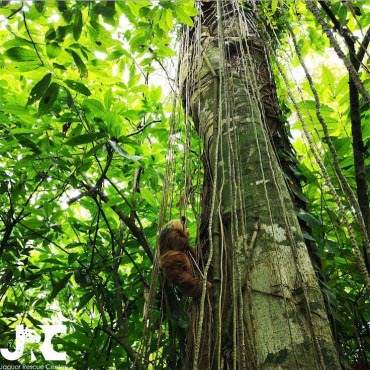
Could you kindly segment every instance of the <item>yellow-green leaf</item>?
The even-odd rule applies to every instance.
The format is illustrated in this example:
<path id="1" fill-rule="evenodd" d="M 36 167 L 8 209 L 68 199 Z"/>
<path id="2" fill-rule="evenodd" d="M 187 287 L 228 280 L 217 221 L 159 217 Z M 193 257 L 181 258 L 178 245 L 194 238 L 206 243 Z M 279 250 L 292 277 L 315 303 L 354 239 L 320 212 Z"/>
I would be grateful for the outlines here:
<path id="1" fill-rule="evenodd" d="M 149 190 L 145 188 L 141 188 L 140 191 L 141 195 L 150 205 L 155 206 L 157 205 L 157 202 L 152 192 Z"/>

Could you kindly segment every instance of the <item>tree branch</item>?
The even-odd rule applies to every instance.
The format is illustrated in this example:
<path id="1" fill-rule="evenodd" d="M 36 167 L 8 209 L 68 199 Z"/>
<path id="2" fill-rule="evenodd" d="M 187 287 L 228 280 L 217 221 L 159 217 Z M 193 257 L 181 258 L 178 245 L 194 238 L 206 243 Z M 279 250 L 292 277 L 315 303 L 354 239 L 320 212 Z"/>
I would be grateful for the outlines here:
<path id="1" fill-rule="evenodd" d="M 146 128 L 152 124 L 155 123 L 163 122 L 160 120 L 154 120 L 146 124 L 138 130 L 136 132 L 126 135 L 126 137 L 130 137 L 138 134 L 145 130 L 145 128 Z"/>
<path id="2" fill-rule="evenodd" d="M 359 205 L 364 221 L 366 232 L 369 239 L 370 237 L 370 212 L 368 192 L 367 175 L 365 160 L 365 155 L 366 149 L 364 145 L 362 132 L 360 107 L 358 90 L 351 76 L 349 76 L 350 115 L 351 120 L 352 140 L 353 153 L 354 159 L 355 175 L 357 195 Z M 352 63 L 358 63 L 358 68 L 360 64 L 356 59 L 354 44 L 353 40 L 348 46 L 350 51 L 350 59 Z M 364 246 L 364 252 L 365 262 L 369 272 L 370 270 L 370 250 Z"/>
<path id="3" fill-rule="evenodd" d="M 1 19 L 1 23 L 8 19 L 10 19 L 17 13 L 23 9 L 23 3 L 19 8 L 15 9 L 11 14 L 2 20 Z"/>
<path id="4" fill-rule="evenodd" d="M 28 35 L 33 45 L 34 49 L 35 50 L 38 57 L 40 61 L 42 66 L 44 66 L 44 63 L 41 57 L 38 52 L 35 42 L 34 42 L 32 37 L 28 28 L 28 26 L 26 20 L 25 13 L 24 11 L 22 12 L 24 24 Z"/>
<path id="5" fill-rule="evenodd" d="M 104 325 L 102 329 L 106 333 L 119 343 L 126 352 L 129 358 L 134 362 L 134 366 L 138 369 L 140 370 L 144 370 L 139 359 L 139 355 L 138 354 L 124 339 L 117 336 L 112 329 L 111 329 L 107 326 Z"/>
<path id="6" fill-rule="evenodd" d="M 136 238 L 147 254 L 151 262 L 153 262 L 154 258 L 153 253 L 150 247 L 142 230 L 141 230 L 136 226 L 135 222 L 136 221 L 131 218 L 123 214 L 123 212 L 117 210 L 117 206 L 111 206 L 112 210 L 114 210 L 119 217 L 126 225 L 129 229 L 132 235 Z"/>
<path id="7" fill-rule="evenodd" d="M 354 39 L 353 35 L 346 27 L 342 27 L 339 21 L 335 16 L 325 1 L 318 1 L 328 16 L 334 24 L 334 30 L 339 32 L 340 35 L 344 38 L 347 45 L 349 49 L 350 54 L 353 54 L 354 57 L 350 59 L 356 71 L 358 72 L 367 48 L 369 43 L 370 33 L 370 27 L 368 30 L 360 46 L 358 54 L 356 56 L 354 46 L 350 49 L 350 44 L 354 43 Z M 367 71 L 367 68 L 364 64 L 363 66 Z"/>
<path id="8" fill-rule="evenodd" d="M 319 10 L 312 0 L 303 0 L 306 5 L 311 12 L 315 17 L 321 26 L 329 40 L 330 44 L 338 56 L 342 61 L 350 74 L 358 90 L 364 98 L 369 105 L 370 103 L 370 94 L 365 87 L 364 84 L 359 77 L 356 70 L 350 61 L 346 56 L 342 50 L 338 42 L 335 38 L 333 34 L 331 29 Z"/>
<path id="9" fill-rule="evenodd" d="M 22 215 L 24 214 L 25 208 L 26 207 L 37 190 L 47 177 L 47 173 L 45 173 L 43 177 L 40 179 L 38 183 L 34 189 L 28 197 L 26 201 L 23 205 L 22 209 L 17 216 L 18 217 L 12 218 L 13 213 L 12 211 L 13 207 L 12 203 L 11 196 L 9 196 L 10 202 L 10 206 L 9 219 L 9 223 L 5 225 L 6 229 L 2 240 L 0 246 L 0 258 L 5 248 L 12 233 L 13 229 L 18 222 L 22 219 Z M 27 216 L 28 214 L 23 217 L 23 218 Z"/>
<path id="10" fill-rule="evenodd" d="M 321 6 L 325 11 L 333 23 L 334 25 L 334 30 L 341 32 L 341 26 L 339 22 L 326 3 L 326 1 L 319 1 L 319 3 Z"/>
<path id="11" fill-rule="evenodd" d="M 359 90 L 351 73 L 349 73 L 349 86 L 350 108 L 350 114 L 352 134 L 352 144 L 354 157 L 354 161 L 356 185 L 358 203 L 363 219 L 365 228 L 363 238 L 370 237 L 370 214 L 367 179 L 367 174 L 364 155 L 365 151 L 362 132 L 360 107 L 359 98 Z M 344 39 L 349 51 L 349 59 L 357 73 L 358 72 L 370 40 L 370 28 L 368 29 L 363 41 L 357 54 L 355 48 L 355 40 L 349 30 L 342 27 L 328 6 L 325 1 L 318 1 L 333 22 L 335 27 Z M 370 250 L 365 245 L 364 250 L 364 258 L 367 269 L 370 273 Z"/>
<path id="12" fill-rule="evenodd" d="M 135 219 L 129 218 L 131 217 L 124 215 L 123 211 L 118 211 L 116 205 L 112 205 L 111 208 L 127 226 L 131 233 L 137 240 L 144 250 L 152 263 L 154 259 L 153 253 L 149 244 L 146 239 L 145 235 L 142 229 L 137 227 L 135 223 Z M 94 188 L 94 193 L 95 191 L 106 204 L 109 200 L 109 198 L 98 190 L 95 189 L 95 187 L 91 187 L 85 194 L 90 195 L 93 193 L 92 188 Z M 84 184 L 87 189 L 89 185 Z"/>
<path id="13" fill-rule="evenodd" d="M 359 69 L 359 67 L 362 62 L 363 59 L 368 47 L 370 39 L 370 27 L 369 27 L 361 44 L 358 52 L 356 56 L 356 60 L 358 61 L 357 72 Z M 356 69 L 356 66 L 355 67 Z"/>
<path id="14" fill-rule="evenodd" d="M 104 212 L 101 208 L 96 199 L 95 197 L 94 200 L 97 204 L 102 214 L 102 216 L 114 241 L 116 241 L 116 242 L 126 255 L 129 259 L 138 272 L 141 278 L 141 279 L 145 286 L 149 287 L 149 285 L 136 263 L 123 245 L 114 234 L 111 228 L 108 220 Z M 117 256 L 113 254 L 113 258 L 117 258 L 119 256 Z M 124 222 L 123 220 L 120 221 Z"/>
<path id="15" fill-rule="evenodd" d="M 80 194 L 73 198 L 68 201 L 68 205 L 70 205 L 86 196 L 99 191 L 101 187 L 105 177 L 108 171 L 113 158 L 113 151 L 109 144 L 106 145 L 108 153 L 107 156 L 107 161 L 105 167 L 102 172 L 95 186 L 91 186 L 84 184 L 85 188 L 89 188 L 88 189 L 87 191 Z"/>
<path id="16" fill-rule="evenodd" d="M 125 340 L 117 335 L 109 326 L 104 311 L 103 303 L 100 297 L 97 287 L 93 283 L 94 294 L 96 298 L 97 306 L 99 312 L 103 322 L 102 330 L 106 333 L 119 343 L 126 352 L 128 357 L 132 360 L 136 367 L 140 370 L 144 370 L 139 359 L 138 354 Z"/>

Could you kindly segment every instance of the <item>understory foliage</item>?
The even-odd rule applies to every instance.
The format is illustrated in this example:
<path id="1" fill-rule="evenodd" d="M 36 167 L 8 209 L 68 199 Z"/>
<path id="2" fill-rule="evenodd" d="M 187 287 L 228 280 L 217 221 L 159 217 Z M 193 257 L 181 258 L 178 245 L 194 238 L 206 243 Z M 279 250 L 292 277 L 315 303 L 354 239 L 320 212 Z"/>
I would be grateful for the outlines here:
<path id="1" fill-rule="evenodd" d="M 67 351 L 69 368 L 130 368 L 137 359 L 143 340 L 143 317 L 147 317 L 147 304 L 158 229 L 169 215 L 176 217 L 183 213 L 186 204 L 191 240 L 195 246 L 201 184 L 200 144 L 190 124 L 185 124 L 175 81 L 177 40 L 185 27 L 191 27 L 198 12 L 192 0 L 166 1 L 129 0 L 125 1 L 3 1 L 0 5 L 0 232 L 0 347 L 14 350 L 15 326 L 22 324 L 40 333 L 38 325 L 65 323 L 68 333 L 52 340 L 59 351 Z M 274 70 L 281 111 L 281 121 L 291 133 L 297 158 L 288 158 L 303 187 L 292 191 L 306 205 L 298 211 L 298 217 L 308 226 L 305 235 L 320 282 L 343 366 L 370 369 L 370 301 L 365 279 L 359 268 L 354 248 L 358 247 L 365 257 L 364 232 L 356 221 L 356 210 L 336 168 L 342 173 L 360 206 L 365 224 L 365 233 L 370 233 L 368 194 L 370 155 L 369 100 L 362 94 L 356 80 L 343 65 L 317 17 L 304 2 L 273 1 L 257 2 L 266 33 L 266 45 Z M 356 68 L 356 75 L 365 90 L 370 88 L 368 46 L 370 15 L 366 2 L 313 2 L 345 55 Z M 165 287 L 170 298 L 163 304 L 162 286 L 157 288 L 156 305 L 151 311 L 152 333 L 149 361 L 157 361 L 158 368 L 182 366 L 188 304 L 171 286 Z M 46 364 L 36 344 L 28 344 L 22 357 L 13 363 L 31 363 L 31 350 L 39 363 Z M 164 215 L 162 197 L 165 186 L 169 194 L 165 205 L 168 211 Z M 358 108 L 353 94 L 359 96 Z M 0 356 L 0 363 L 9 363 Z M 308 78 L 301 63 L 307 67 Z"/>

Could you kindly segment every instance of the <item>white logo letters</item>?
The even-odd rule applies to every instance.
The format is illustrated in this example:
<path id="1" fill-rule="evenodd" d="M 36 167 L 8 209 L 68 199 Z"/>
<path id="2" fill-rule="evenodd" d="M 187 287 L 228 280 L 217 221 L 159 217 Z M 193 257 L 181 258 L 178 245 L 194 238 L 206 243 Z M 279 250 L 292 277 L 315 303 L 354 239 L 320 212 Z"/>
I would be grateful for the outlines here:
<path id="1" fill-rule="evenodd" d="M 23 355 L 24 349 L 26 343 L 39 343 L 41 339 L 40 335 L 39 335 L 33 330 L 23 326 L 24 325 L 17 325 L 16 330 L 16 346 L 15 351 L 12 352 L 5 348 L 1 348 L 0 351 L 1 355 L 6 359 L 10 361 L 14 361 L 19 359 Z M 45 360 L 54 361 L 66 361 L 66 352 L 56 352 L 53 348 L 51 342 L 53 336 L 59 333 L 66 334 L 66 327 L 63 325 L 40 325 L 40 328 L 43 329 L 45 335 L 45 339 L 41 346 L 40 345 L 40 350 Z M 36 358 L 31 350 L 31 359 L 36 361 Z"/>

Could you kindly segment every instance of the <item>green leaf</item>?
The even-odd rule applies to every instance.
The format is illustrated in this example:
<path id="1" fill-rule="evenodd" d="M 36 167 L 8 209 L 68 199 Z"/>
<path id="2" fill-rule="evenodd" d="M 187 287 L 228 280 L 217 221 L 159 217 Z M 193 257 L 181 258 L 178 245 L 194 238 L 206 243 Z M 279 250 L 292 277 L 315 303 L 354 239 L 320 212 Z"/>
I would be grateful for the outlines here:
<path id="1" fill-rule="evenodd" d="M 45 1 L 43 0 L 35 0 L 34 4 L 36 9 L 39 13 L 42 13 L 44 9 Z"/>
<path id="2" fill-rule="evenodd" d="M 51 42 L 53 43 L 48 43 L 46 46 L 46 50 L 47 54 L 50 59 L 56 58 L 60 54 L 62 50 L 58 43 L 56 42 Z"/>
<path id="3" fill-rule="evenodd" d="M 68 264 L 71 265 L 78 259 L 79 255 L 78 253 L 70 253 L 68 256 Z"/>
<path id="4" fill-rule="evenodd" d="M 139 12 L 142 7 L 151 6 L 152 6 L 152 3 L 148 0 L 127 0 L 126 3 L 130 9 L 132 13 L 135 17 L 139 17 Z"/>
<path id="5" fill-rule="evenodd" d="M 188 14 L 184 12 L 182 8 L 177 8 L 176 11 L 176 15 L 181 23 L 183 23 L 192 27 L 193 26 L 194 26 L 193 20 L 191 18 Z"/>
<path id="6" fill-rule="evenodd" d="M 321 227 L 322 225 L 321 221 L 319 220 L 311 214 L 308 213 L 302 209 L 300 209 L 298 213 L 297 211 L 297 216 L 304 221 L 308 223 L 307 224 L 313 227 Z"/>
<path id="7" fill-rule="evenodd" d="M 49 112 L 51 109 L 58 96 L 59 90 L 59 86 L 58 84 L 53 82 L 48 88 L 44 94 L 43 94 L 39 104 L 38 110 L 39 116 L 41 116 Z"/>
<path id="8" fill-rule="evenodd" d="M 308 203 L 311 201 L 299 190 L 292 190 L 295 195 L 304 202 Z"/>
<path id="9" fill-rule="evenodd" d="M 181 8 L 190 16 L 195 16 L 199 14 L 199 12 L 195 6 L 194 1 L 182 0 L 178 0 L 175 4 L 176 8 Z"/>
<path id="10" fill-rule="evenodd" d="M 92 111 L 92 113 L 99 117 L 104 118 L 105 118 L 106 112 L 106 111 L 102 103 L 95 99 L 85 99 L 83 103 L 83 107 L 85 107 Z"/>
<path id="11" fill-rule="evenodd" d="M 168 9 L 163 9 L 159 15 L 159 26 L 166 32 L 173 28 L 173 21 L 172 10 Z"/>
<path id="12" fill-rule="evenodd" d="M 14 104 L 6 104 L 8 105 L 4 105 L 0 106 L 0 111 L 7 113 L 13 114 L 18 116 L 21 115 L 29 115 L 29 113 L 28 109 L 22 106 Z M 12 132 L 14 132 L 13 130 Z"/>
<path id="13" fill-rule="evenodd" d="M 35 61 L 38 59 L 37 55 L 35 51 L 31 49 L 20 47 L 15 47 L 8 49 L 5 53 L 5 55 L 9 58 L 14 61 L 21 62 L 30 62 Z"/>
<path id="14" fill-rule="evenodd" d="M 171 30 L 173 27 L 173 14 L 172 10 L 168 9 L 166 9 L 165 13 L 165 17 L 168 28 L 168 30 Z"/>
<path id="15" fill-rule="evenodd" d="M 85 306 L 86 306 L 89 301 L 93 298 L 94 294 L 93 292 L 88 292 L 80 298 L 78 308 L 77 306 L 77 311 L 79 311 Z"/>
<path id="16" fill-rule="evenodd" d="M 74 137 L 71 138 L 65 142 L 66 145 L 73 146 L 90 143 L 102 138 L 105 136 L 104 133 L 93 133 L 91 134 L 84 134 Z"/>
<path id="17" fill-rule="evenodd" d="M 158 87 L 152 87 L 149 93 L 148 92 L 148 96 L 151 102 L 156 103 L 161 100 L 162 92 L 161 86 L 156 86 Z"/>
<path id="18" fill-rule="evenodd" d="M 73 29 L 73 38 L 77 41 L 78 41 L 81 35 L 82 29 L 82 14 L 80 10 L 78 9 L 76 9 L 74 18 Z"/>
<path id="19" fill-rule="evenodd" d="M 342 77 L 337 84 L 335 91 L 335 95 L 336 97 L 340 94 L 346 94 L 348 90 L 348 76 L 346 75 Z"/>
<path id="20" fill-rule="evenodd" d="M 91 94 L 90 90 L 84 85 L 82 83 L 72 80 L 66 80 L 64 81 L 68 87 L 87 96 L 90 96 Z"/>
<path id="21" fill-rule="evenodd" d="M 52 26 L 45 34 L 45 40 L 50 41 L 54 40 L 56 37 L 56 32 L 54 28 Z"/>
<path id="22" fill-rule="evenodd" d="M 64 265 L 64 262 L 59 260 L 55 258 L 45 258 L 47 259 L 42 259 L 42 262 L 45 263 L 49 263 L 55 265 L 55 264 Z"/>
<path id="23" fill-rule="evenodd" d="M 156 53 L 158 56 L 162 57 L 173 56 L 177 54 L 172 50 L 172 49 L 167 46 L 163 45 L 162 45 L 157 49 Z"/>
<path id="24" fill-rule="evenodd" d="M 134 122 L 137 121 L 138 117 L 138 111 L 136 110 L 125 110 L 120 112 L 124 117 Z"/>
<path id="25" fill-rule="evenodd" d="M 70 49 L 67 49 L 65 50 L 71 54 L 78 69 L 80 73 L 80 77 L 86 77 L 87 73 L 87 68 L 86 66 L 80 57 L 75 51 Z"/>
<path id="26" fill-rule="evenodd" d="M 275 14 L 276 10 L 277 10 L 278 2 L 280 0 L 271 0 L 271 11 L 272 15 Z"/>
<path id="27" fill-rule="evenodd" d="M 324 65 L 322 67 L 322 80 L 323 86 L 325 86 L 333 95 L 335 91 L 335 89 L 334 76 L 331 70 L 331 69 Z"/>
<path id="28" fill-rule="evenodd" d="M 141 48 L 146 45 L 146 44 L 148 41 L 148 39 L 146 35 L 139 33 L 138 34 L 132 37 L 130 41 L 131 49 L 132 50 L 137 50 L 141 51 Z"/>
<path id="29" fill-rule="evenodd" d="M 27 314 L 27 317 L 34 326 L 42 325 L 43 323 L 40 321 L 32 317 L 31 315 Z"/>
<path id="30" fill-rule="evenodd" d="M 123 48 L 119 48 L 119 49 L 112 51 L 108 56 L 106 60 L 106 61 L 110 61 L 115 60 L 123 56 L 124 55 L 128 57 L 130 57 L 130 55 L 127 51 L 122 49 Z"/>
<path id="31" fill-rule="evenodd" d="M 129 78 L 128 85 L 129 88 L 134 86 L 135 85 L 140 81 L 141 77 L 141 75 L 139 74 L 135 74 L 131 75 L 131 73 Z"/>
<path id="32" fill-rule="evenodd" d="M 97 13 L 98 14 L 100 14 L 105 17 L 109 18 L 113 17 L 116 12 L 115 9 L 111 8 L 112 7 L 105 6 L 98 4 L 94 6 L 93 11 Z"/>
<path id="33" fill-rule="evenodd" d="M 68 69 L 63 65 L 61 65 L 57 63 L 53 63 L 53 67 L 57 69 L 64 70 Z"/>
<path id="34" fill-rule="evenodd" d="M 91 27 L 88 27 L 89 32 L 90 34 L 90 38 L 95 42 L 96 46 L 101 47 L 105 52 L 105 47 L 112 43 L 112 36 L 102 25 L 97 22 L 91 20 L 90 23 Z"/>
<path id="35" fill-rule="evenodd" d="M 29 134 L 26 136 L 15 134 L 14 136 L 16 137 L 18 142 L 24 147 L 31 149 L 34 152 L 39 154 L 41 151 L 37 144 L 35 143 L 27 137 Z M 44 224 L 43 221 L 36 220 L 34 221 L 38 224 L 36 225 L 35 224 L 32 226 L 36 226 L 37 228 L 39 228 L 43 227 Z M 28 220 L 26 221 L 24 221 L 24 223 L 28 223 L 30 221 Z M 30 227 L 31 227 L 31 222 L 27 225 Z"/>
<path id="36" fill-rule="evenodd" d="M 68 8 L 66 4 L 66 1 L 58 0 L 60 1 L 57 1 L 58 10 L 62 13 L 68 10 Z"/>
<path id="37" fill-rule="evenodd" d="M 52 301 L 57 295 L 67 284 L 73 274 L 72 273 L 68 273 L 67 275 L 62 278 L 59 282 L 54 285 L 53 290 L 49 298 L 49 301 Z"/>
<path id="38" fill-rule="evenodd" d="M 70 31 L 68 26 L 58 26 L 58 27 L 56 31 L 56 39 L 57 41 L 62 43 L 67 35 Z"/>
<path id="39" fill-rule="evenodd" d="M 93 156 L 105 145 L 105 141 L 100 141 L 91 148 L 85 155 L 86 158 Z"/>
<path id="40" fill-rule="evenodd" d="M 316 239 L 315 239 L 310 235 L 305 232 L 302 233 L 305 240 L 316 242 Z"/>
<path id="41" fill-rule="evenodd" d="M 104 97 L 104 104 L 107 110 L 110 110 L 112 105 L 113 99 L 112 89 L 108 89 Z"/>
<path id="42" fill-rule="evenodd" d="M 157 205 L 157 202 L 153 194 L 149 189 L 145 188 L 140 188 L 140 191 L 141 195 L 150 205 L 155 206 Z"/>

